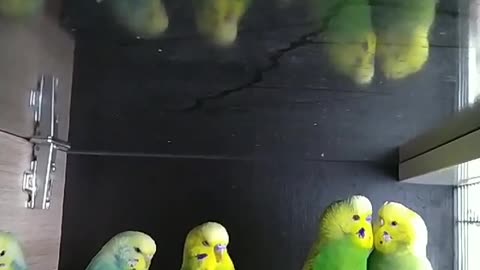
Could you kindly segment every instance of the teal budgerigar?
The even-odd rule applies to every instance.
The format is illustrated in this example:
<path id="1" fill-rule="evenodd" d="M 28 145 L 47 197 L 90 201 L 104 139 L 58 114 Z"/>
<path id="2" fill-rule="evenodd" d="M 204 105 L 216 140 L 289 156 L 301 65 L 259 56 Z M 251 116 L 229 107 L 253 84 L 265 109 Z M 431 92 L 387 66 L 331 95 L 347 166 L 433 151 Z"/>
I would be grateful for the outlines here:
<path id="1" fill-rule="evenodd" d="M 0 231 L 0 270 L 26 270 L 28 269 L 21 246 L 19 242 L 13 234 L 8 232 Z"/>
<path id="2" fill-rule="evenodd" d="M 144 233 L 135 231 L 127 231 L 118 234 L 106 243 L 86 268 L 86 270 L 148 270 L 152 259 L 156 252 L 156 245 L 154 240 L 148 235 Z"/>
<path id="3" fill-rule="evenodd" d="M 426 251 L 428 239 L 428 231 L 425 223 L 419 214 L 399 203 L 393 202 L 386 202 L 381 208 L 378 213 L 378 218 L 374 223 L 374 250 L 371 254 L 368 261 L 368 270 L 432 270 L 431 264 L 427 257 Z"/>
<path id="4" fill-rule="evenodd" d="M 334 202 L 327 207 L 320 220 L 318 237 L 310 251 L 309 255 L 304 265 L 303 270 L 367 270 L 367 260 L 373 246 L 373 239 L 371 222 L 372 206 L 368 198 L 358 195 L 343 200 Z"/>
<path id="5" fill-rule="evenodd" d="M 169 18 L 164 3 L 160 0 L 97 0 L 98 3 L 105 2 L 108 6 L 116 23 L 127 29 L 130 33 L 145 39 L 151 39 L 156 38 L 163 34 L 167 29 L 169 25 Z"/>

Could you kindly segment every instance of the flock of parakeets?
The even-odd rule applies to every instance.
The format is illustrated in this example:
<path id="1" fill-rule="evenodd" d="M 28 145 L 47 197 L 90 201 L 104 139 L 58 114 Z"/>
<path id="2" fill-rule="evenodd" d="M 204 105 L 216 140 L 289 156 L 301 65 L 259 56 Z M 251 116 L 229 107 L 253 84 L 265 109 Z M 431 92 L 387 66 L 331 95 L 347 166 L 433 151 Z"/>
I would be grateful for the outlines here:
<path id="1" fill-rule="evenodd" d="M 249 7 L 252 0 L 192 0 L 192 4 L 194 11 L 195 22 L 198 32 L 207 39 L 219 46 L 228 46 L 234 43 L 237 37 L 239 23 Z M 124 27 L 131 33 L 142 38 L 149 39 L 159 37 L 166 31 L 169 26 L 169 17 L 166 9 L 163 0 L 96 0 L 97 3 L 106 5 L 116 23 Z M 0 17 L 17 18 L 29 19 L 42 11 L 46 0 L 0 0 Z M 291 0 L 281 0 L 286 2 Z"/>
<path id="2" fill-rule="evenodd" d="M 429 57 L 429 33 L 434 21 L 437 0 L 310 0 L 312 17 L 321 29 L 321 35 L 326 43 L 325 49 L 332 65 L 337 72 L 348 77 L 359 85 L 368 85 L 374 76 L 376 58 L 384 76 L 388 79 L 402 79 L 421 70 Z M 195 23 L 199 33 L 217 46 L 228 46 L 233 44 L 237 38 L 239 24 L 254 0 L 192 0 Z M 169 17 L 162 0 L 95 0 L 99 3 L 105 2 L 116 22 L 124 27 L 133 34 L 146 39 L 158 37 L 166 31 L 169 25 Z M 30 16 L 39 12 L 46 0 L 0 0 L 0 15 L 17 18 Z M 293 0 L 275 0 L 279 7 L 288 7 Z"/>
<path id="3" fill-rule="evenodd" d="M 426 250 L 428 239 L 428 233 L 426 225 L 420 215 L 400 203 L 392 202 L 385 202 L 379 210 L 377 219 L 372 223 L 372 205 L 367 197 L 356 195 L 344 200 L 334 202 L 327 207 L 320 218 L 317 237 L 307 257 L 303 270 L 433 270 L 427 257 Z M 234 270 L 234 265 L 227 249 L 229 242 L 229 236 L 224 226 L 215 222 L 207 222 L 192 229 L 188 234 L 185 240 L 181 270 Z M 88 265 L 85 270 L 148 270 L 156 251 L 155 241 L 148 235 L 142 232 L 134 231 L 127 231 L 118 234 L 106 243 Z M 10 233 L 0 231 L 0 270 L 28 270 L 19 242 Z"/>
<path id="4" fill-rule="evenodd" d="M 428 239 L 428 233 L 426 225 L 420 215 L 400 203 L 392 202 L 385 202 L 379 210 L 377 219 L 372 224 L 372 206 L 368 198 L 357 195 L 344 200 L 335 202 L 328 206 L 321 217 L 317 239 L 311 249 L 303 270 L 433 270 L 427 256 L 426 251 Z"/>
<path id="5" fill-rule="evenodd" d="M 228 46 L 234 43 L 237 37 L 239 23 L 249 7 L 252 0 L 192 0 L 195 22 L 198 32 L 204 37 L 216 45 L 221 46 Z M 169 17 L 162 0 L 97 0 L 97 2 L 108 2 L 112 14 L 118 24 L 123 26 L 132 33 L 140 37 L 148 39 L 160 36 L 166 31 L 169 25 Z"/>
<path id="6" fill-rule="evenodd" d="M 375 59 L 377 59 L 383 75 L 388 79 L 401 79 L 420 71 L 429 58 L 429 33 L 434 21 L 437 0 L 310 0 L 312 4 L 312 16 L 322 30 L 327 54 L 332 64 L 339 73 L 350 78 L 359 85 L 366 85 L 370 83 L 375 73 Z"/>

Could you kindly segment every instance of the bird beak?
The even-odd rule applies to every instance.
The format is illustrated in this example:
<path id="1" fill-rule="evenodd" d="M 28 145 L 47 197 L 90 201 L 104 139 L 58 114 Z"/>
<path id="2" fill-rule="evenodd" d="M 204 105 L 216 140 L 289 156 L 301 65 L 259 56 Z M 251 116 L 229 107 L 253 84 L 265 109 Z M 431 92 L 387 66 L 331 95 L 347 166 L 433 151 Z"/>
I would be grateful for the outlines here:
<path id="1" fill-rule="evenodd" d="M 215 246 L 214 251 L 217 263 L 218 261 L 219 263 L 222 259 L 224 255 L 224 254 L 227 250 L 227 249 L 226 245 L 220 245 L 220 244 Z"/>
<path id="2" fill-rule="evenodd" d="M 383 240 L 387 243 L 391 241 L 392 241 L 393 238 L 391 236 L 388 232 L 384 231 L 383 238 Z"/>
<path id="3" fill-rule="evenodd" d="M 363 228 L 361 228 L 357 233 L 359 237 L 359 238 L 364 239 L 366 236 L 366 230 Z"/>

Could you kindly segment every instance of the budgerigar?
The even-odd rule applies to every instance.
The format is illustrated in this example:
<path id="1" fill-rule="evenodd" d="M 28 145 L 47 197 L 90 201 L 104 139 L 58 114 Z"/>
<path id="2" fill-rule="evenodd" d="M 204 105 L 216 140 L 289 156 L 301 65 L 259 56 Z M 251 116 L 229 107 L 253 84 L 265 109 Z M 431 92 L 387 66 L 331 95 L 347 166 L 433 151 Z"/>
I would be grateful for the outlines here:
<path id="1" fill-rule="evenodd" d="M 367 270 L 367 260 L 373 246 L 373 239 L 371 222 L 372 206 L 368 198 L 358 195 L 343 200 L 337 201 L 328 206 L 321 217 L 320 222 L 318 236 L 304 265 L 303 270 Z"/>
<path id="2" fill-rule="evenodd" d="M 199 33 L 218 46 L 228 46 L 233 44 L 237 38 L 238 30 L 238 26 L 240 22 L 250 5 L 252 0 L 192 0 L 195 14 L 196 25 Z"/>
<path id="3" fill-rule="evenodd" d="M 19 242 L 14 235 L 8 232 L 0 231 L 0 270 L 26 270 L 28 269 L 23 253 L 22 249 Z"/>
<path id="4" fill-rule="evenodd" d="M 135 231 L 127 231 L 118 234 L 106 243 L 86 268 L 86 270 L 148 270 L 152 259 L 156 252 L 156 246 L 155 242 L 151 237 L 144 233 Z"/>
<path id="5" fill-rule="evenodd" d="M 387 79 L 402 79 L 421 70 L 428 59 L 429 53 L 429 33 L 435 18 L 435 12 L 437 0 L 375 0 L 371 2 L 375 8 L 374 17 L 374 23 L 377 34 L 377 54 L 382 71 Z"/>
<path id="6" fill-rule="evenodd" d="M 207 222 L 192 229 L 188 234 L 185 241 L 183 256 L 183 260 L 181 270 L 234 270 L 234 266 L 227 249 L 229 242 L 229 236 L 225 227 L 218 223 L 214 222 Z"/>
<path id="7" fill-rule="evenodd" d="M 166 8 L 161 0 L 97 0 L 97 2 L 104 2 L 108 4 L 114 18 L 118 24 L 126 28 L 129 32 L 142 38 L 151 39 L 159 36 L 165 32 L 169 25 L 169 19 Z"/>
<path id="8" fill-rule="evenodd" d="M 376 38 L 371 19 L 371 8 L 368 0 L 310 0 L 312 4 L 311 13 L 319 29 L 323 29 L 320 34 L 325 44 L 324 47 L 334 70 L 340 74 L 352 79 L 357 85 L 366 85 L 371 82 L 375 71 L 375 64 Z"/>
<path id="9" fill-rule="evenodd" d="M 4 17 L 17 19 L 21 19 L 30 18 L 38 14 L 43 11 L 45 0 L 0 0 L 0 17 Z"/>
<path id="10" fill-rule="evenodd" d="M 391 202 L 386 202 L 379 211 L 378 216 L 378 220 L 374 222 L 374 243 L 375 249 L 371 254 L 368 261 L 368 270 L 433 270 L 426 254 L 426 250 L 428 239 L 428 231 L 425 223 L 419 214 L 399 203 Z"/>

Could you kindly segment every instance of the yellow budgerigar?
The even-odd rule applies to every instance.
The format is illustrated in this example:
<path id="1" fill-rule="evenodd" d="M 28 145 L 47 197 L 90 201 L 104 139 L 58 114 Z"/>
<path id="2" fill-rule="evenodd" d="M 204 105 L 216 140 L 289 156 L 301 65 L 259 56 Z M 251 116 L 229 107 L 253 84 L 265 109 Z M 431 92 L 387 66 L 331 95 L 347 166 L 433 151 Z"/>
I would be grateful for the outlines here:
<path id="1" fill-rule="evenodd" d="M 375 7 L 375 12 L 373 17 L 378 39 L 377 54 L 382 71 L 387 79 L 401 79 L 420 71 L 429 58 L 429 32 L 434 22 L 437 0 L 376 0 L 372 3 Z"/>
<path id="2" fill-rule="evenodd" d="M 334 69 L 340 74 L 350 78 L 358 85 L 367 85 L 371 82 L 374 75 L 375 67 L 376 36 L 373 27 L 371 19 L 371 8 L 368 0 L 310 0 L 313 5 L 311 11 L 313 17 L 319 27 L 324 30 L 320 33 L 325 43 L 325 50 Z"/>
<path id="3" fill-rule="evenodd" d="M 207 222 L 192 229 L 188 234 L 185 241 L 182 265 L 181 270 L 234 270 L 234 266 L 227 249 L 229 242 L 229 236 L 225 227 L 218 223 L 214 222 Z"/>
<path id="4" fill-rule="evenodd" d="M 166 31 L 169 25 L 169 19 L 166 8 L 161 0 L 97 0 L 97 2 L 108 2 L 110 8 L 113 16 L 118 24 L 126 28 L 129 32 L 142 38 L 150 39 L 158 37 Z"/>
<path id="5" fill-rule="evenodd" d="M 3 230 L 0 234 L 0 270 L 26 270 L 28 269 L 23 253 L 22 249 L 19 242 L 14 235 L 8 232 L 3 232 Z"/>
<path id="6" fill-rule="evenodd" d="M 194 8 L 196 25 L 199 33 L 218 46 L 228 46 L 234 43 L 238 34 L 238 26 L 240 22 L 250 5 L 252 0 L 193 0 L 193 6 Z"/>
<path id="7" fill-rule="evenodd" d="M 381 208 L 378 213 L 378 219 L 374 224 L 374 250 L 368 260 L 368 270 L 432 270 L 432 267 L 428 259 L 426 250 L 428 239 L 428 232 L 427 227 L 420 215 L 400 203 L 392 202 L 386 202 Z"/>
<path id="8" fill-rule="evenodd" d="M 156 245 L 154 240 L 148 235 L 144 233 L 135 231 L 127 231 L 118 234 L 106 243 L 86 268 L 86 270 L 148 270 L 152 259 L 156 252 Z"/>
<path id="9" fill-rule="evenodd" d="M 0 0 L 0 17 L 5 17 L 10 18 L 21 19 L 30 18 L 40 13 L 43 9 L 46 0 Z"/>

